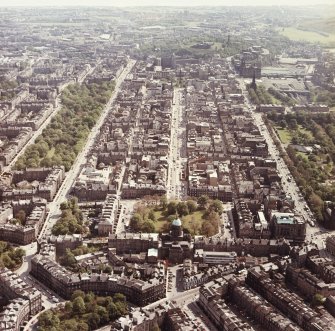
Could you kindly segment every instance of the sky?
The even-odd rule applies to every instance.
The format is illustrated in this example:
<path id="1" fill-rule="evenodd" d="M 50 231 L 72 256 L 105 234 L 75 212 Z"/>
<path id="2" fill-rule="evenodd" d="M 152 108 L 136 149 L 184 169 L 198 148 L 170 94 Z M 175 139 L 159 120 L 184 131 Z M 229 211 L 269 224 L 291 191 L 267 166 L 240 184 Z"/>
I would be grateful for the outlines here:
<path id="1" fill-rule="evenodd" d="M 335 0 L 0 0 L 0 6 L 4 7 L 11 6 L 222 6 L 226 5 L 231 6 L 239 6 L 254 5 L 258 6 L 285 5 L 307 5 L 330 4 L 335 4 Z"/>

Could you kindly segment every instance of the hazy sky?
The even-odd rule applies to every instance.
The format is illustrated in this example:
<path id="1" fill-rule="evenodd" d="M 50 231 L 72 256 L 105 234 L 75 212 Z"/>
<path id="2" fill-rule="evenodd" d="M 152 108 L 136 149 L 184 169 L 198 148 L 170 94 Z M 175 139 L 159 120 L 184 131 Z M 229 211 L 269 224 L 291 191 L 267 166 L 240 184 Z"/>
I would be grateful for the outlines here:
<path id="1" fill-rule="evenodd" d="M 158 5 L 165 6 L 169 5 L 172 6 L 194 6 L 205 5 L 209 6 L 214 5 L 267 5 L 297 5 L 334 4 L 335 0 L 0 0 L 0 6 L 4 7 L 9 6 L 82 6 L 149 6 L 153 5 L 160 6 Z"/>

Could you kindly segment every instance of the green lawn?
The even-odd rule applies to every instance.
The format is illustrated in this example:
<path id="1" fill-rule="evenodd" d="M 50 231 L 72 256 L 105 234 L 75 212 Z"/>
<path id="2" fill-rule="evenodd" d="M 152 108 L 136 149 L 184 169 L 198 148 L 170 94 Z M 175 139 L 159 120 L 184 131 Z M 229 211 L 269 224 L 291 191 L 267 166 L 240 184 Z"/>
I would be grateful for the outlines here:
<path id="1" fill-rule="evenodd" d="M 285 128 L 285 129 L 282 128 L 277 126 L 276 129 L 279 137 L 282 143 L 286 145 L 291 143 L 293 136 L 289 129 Z M 313 135 L 311 131 L 302 127 L 303 126 L 299 125 L 298 130 L 308 136 L 311 140 L 313 139 Z"/>
<path id="2" fill-rule="evenodd" d="M 197 234 L 201 228 L 203 220 L 202 217 L 204 213 L 204 210 L 200 210 L 202 211 L 197 211 L 189 215 L 181 217 L 182 224 L 184 228 L 188 229 L 192 234 L 195 231 Z M 163 212 L 159 210 L 154 212 L 156 218 L 156 222 L 154 222 L 155 230 L 157 232 L 161 232 L 166 226 L 169 222 L 167 218 L 161 213 Z"/>
<path id="3" fill-rule="evenodd" d="M 335 33 L 330 33 L 327 35 L 321 34 L 317 32 L 300 30 L 294 27 L 287 27 L 289 28 L 284 28 L 279 30 L 279 33 L 287 37 L 292 40 L 301 41 L 305 41 L 317 43 L 319 42 L 325 45 L 330 46 L 335 45 Z"/>
<path id="4" fill-rule="evenodd" d="M 199 234 L 199 230 L 201 229 L 202 224 L 204 220 L 202 218 L 204 211 L 203 210 L 201 211 L 197 211 L 192 214 L 185 216 L 181 218 L 182 222 L 184 228 L 188 229 L 190 232 L 191 233 Z"/>
<path id="5" fill-rule="evenodd" d="M 283 144 L 289 144 L 291 141 L 292 140 L 292 136 L 288 129 L 284 129 L 280 127 L 276 127 L 277 133 L 280 139 Z"/>
<path id="6" fill-rule="evenodd" d="M 299 154 L 302 158 L 307 159 L 308 159 L 308 155 L 307 154 L 302 152 L 296 151 L 296 155 L 298 156 Z"/>
<path id="7" fill-rule="evenodd" d="M 305 128 L 303 128 L 300 124 L 299 127 L 299 131 L 307 135 L 309 138 L 310 139 L 312 140 L 314 137 L 311 131 Z"/>
<path id="8" fill-rule="evenodd" d="M 162 211 L 158 210 L 160 211 L 154 211 L 155 216 L 156 218 L 156 222 L 154 222 L 155 230 L 155 232 L 161 232 L 162 230 L 168 222 L 167 218 L 163 215 L 162 216 Z"/>

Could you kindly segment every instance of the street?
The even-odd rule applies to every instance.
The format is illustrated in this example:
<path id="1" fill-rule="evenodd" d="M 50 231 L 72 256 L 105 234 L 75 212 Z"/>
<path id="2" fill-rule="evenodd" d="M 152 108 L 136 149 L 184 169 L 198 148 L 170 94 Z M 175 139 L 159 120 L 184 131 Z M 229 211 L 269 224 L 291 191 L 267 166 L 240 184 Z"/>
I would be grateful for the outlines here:
<path id="1" fill-rule="evenodd" d="M 100 128 L 104 122 L 110 110 L 111 106 L 115 100 L 120 90 L 122 83 L 132 69 L 136 62 L 135 60 L 131 60 L 124 69 L 118 78 L 116 82 L 114 91 L 111 97 L 107 103 L 99 119 L 91 131 L 89 135 L 86 143 L 84 147 L 78 155 L 74 163 L 69 171 L 66 175 L 65 179 L 57 193 L 53 201 L 48 205 L 49 209 L 49 214 L 43 226 L 39 236 L 41 238 L 50 235 L 53 226 L 59 218 L 61 213 L 59 208 L 61 203 L 66 200 L 68 194 L 82 167 L 87 161 L 87 153 L 93 146 L 95 139 L 99 132 Z"/>

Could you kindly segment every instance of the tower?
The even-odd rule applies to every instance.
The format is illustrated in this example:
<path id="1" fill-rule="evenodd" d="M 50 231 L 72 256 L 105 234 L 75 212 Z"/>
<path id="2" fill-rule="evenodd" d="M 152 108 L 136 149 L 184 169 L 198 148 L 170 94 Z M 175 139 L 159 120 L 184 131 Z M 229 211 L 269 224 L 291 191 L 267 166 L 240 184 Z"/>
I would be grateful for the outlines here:
<path id="1" fill-rule="evenodd" d="M 256 70 L 254 66 L 253 71 L 253 77 L 251 85 L 250 83 L 250 88 L 254 89 L 255 90 L 257 89 L 256 78 Z"/>
<path id="2" fill-rule="evenodd" d="M 181 220 L 178 218 L 174 220 L 171 225 L 171 234 L 172 238 L 176 239 L 182 236 L 183 235 L 182 226 Z"/>

